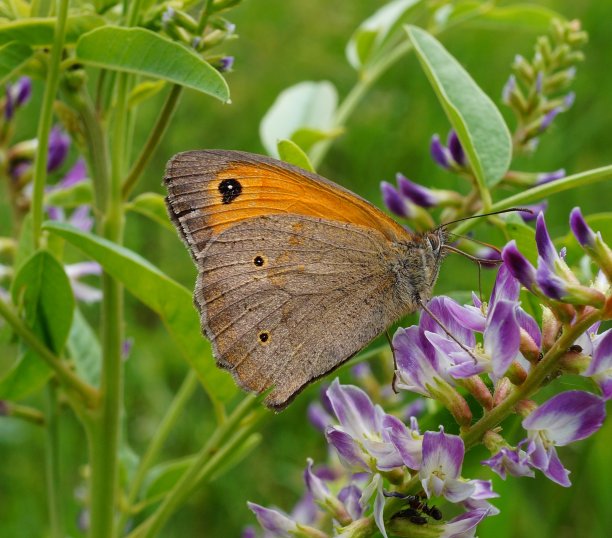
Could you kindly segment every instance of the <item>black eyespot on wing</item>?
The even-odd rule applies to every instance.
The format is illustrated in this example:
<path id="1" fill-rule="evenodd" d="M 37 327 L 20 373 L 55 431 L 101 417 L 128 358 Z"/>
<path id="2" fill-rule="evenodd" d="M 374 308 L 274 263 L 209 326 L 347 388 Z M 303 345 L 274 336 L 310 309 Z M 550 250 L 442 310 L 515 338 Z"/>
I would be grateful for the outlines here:
<path id="1" fill-rule="evenodd" d="M 231 178 L 229 179 L 225 179 L 219 183 L 218 189 L 222 196 L 222 204 L 229 204 L 234 200 L 240 195 L 242 191 L 242 187 L 239 181 L 235 179 Z"/>
<path id="2" fill-rule="evenodd" d="M 261 267 L 264 265 L 265 261 L 263 257 L 258 255 L 258 256 L 255 257 L 253 262 L 255 266 L 260 267 Z"/>
<path id="3" fill-rule="evenodd" d="M 269 343 L 270 335 L 268 331 L 261 331 L 258 336 L 260 341 L 262 344 L 266 344 L 268 341 Z"/>

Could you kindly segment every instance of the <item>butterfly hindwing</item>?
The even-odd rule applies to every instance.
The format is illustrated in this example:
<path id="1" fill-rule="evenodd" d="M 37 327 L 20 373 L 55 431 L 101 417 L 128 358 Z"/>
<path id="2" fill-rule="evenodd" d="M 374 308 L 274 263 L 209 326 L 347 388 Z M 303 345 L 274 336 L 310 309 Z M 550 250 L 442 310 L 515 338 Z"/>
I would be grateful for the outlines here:
<path id="1" fill-rule="evenodd" d="M 200 270 L 195 297 L 201 316 L 203 330 L 212 343 L 219 366 L 229 369 L 242 387 L 259 393 L 273 386 L 265 404 L 280 410 L 308 383 L 334 369 L 361 349 L 398 317 L 394 275 L 390 270 L 388 242 L 381 233 L 367 228 L 318 218 L 289 215 L 272 215 L 251 218 L 229 227 L 213 238 L 196 259 Z"/>

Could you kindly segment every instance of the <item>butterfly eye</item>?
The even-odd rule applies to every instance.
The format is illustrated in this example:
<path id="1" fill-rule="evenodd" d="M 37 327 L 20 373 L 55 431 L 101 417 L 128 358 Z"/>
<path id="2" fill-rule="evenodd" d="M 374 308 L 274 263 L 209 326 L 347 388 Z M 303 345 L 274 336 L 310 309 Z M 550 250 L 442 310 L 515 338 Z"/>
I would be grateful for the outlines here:
<path id="1" fill-rule="evenodd" d="M 427 238 L 431 247 L 432 251 L 436 254 L 440 251 L 441 243 L 439 239 L 436 235 L 429 235 Z"/>

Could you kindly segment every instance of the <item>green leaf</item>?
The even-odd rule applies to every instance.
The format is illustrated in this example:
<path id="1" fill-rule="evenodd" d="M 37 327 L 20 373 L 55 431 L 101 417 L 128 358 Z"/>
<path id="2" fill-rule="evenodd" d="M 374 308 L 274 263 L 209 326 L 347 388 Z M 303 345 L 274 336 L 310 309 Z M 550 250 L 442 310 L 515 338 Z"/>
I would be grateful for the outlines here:
<path id="1" fill-rule="evenodd" d="M 230 375 L 217 368 L 213 359 L 210 343 L 201 335 L 199 317 L 193 304 L 191 292 L 170 278 L 149 262 L 131 250 L 89 233 L 77 229 L 65 223 L 57 222 L 46 222 L 44 228 L 62 237 L 67 241 L 101 264 L 105 271 L 121 282 L 129 292 L 159 315 L 175 343 L 179 352 L 184 356 L 197 373 L 204 387 L 211 396 L 223 401 L 229 400 L 236 392 L 236 388 Z"/>
<path id="2" fill-rule="evenodd" d="M 33 47 L 47 47 L 52 45 L 54 41 L 54 31 L 56 23 L 56 18 L 51 17 L 47 18 L 25 18 L 3 23 L 0 27 L 0 43 L 7 43 L 11 41 L 17 41 L 25 45 Z M 73 44 L 78 40 L 81 35 L 105 24 L 104 18 L 97 15 L 81 15 L 69 17 L 67 21 L 65 40 L 65 44 Z"/>
<path id="3" fill-rule="evenodd" d="M 346 51 L 346 56 L 350 64 L 354 69 L 359 70 L 378 52 L 387 39 L 399 26 L 405 19 L 407 14 L 423 0 L 394 0 L 383 6 L 363 22 L 355 31 L 347 44 Z"/>
<path id="4" fill-rule="evenodd" d="M 152 31 L 140 28 L 101 27 L 84 35 L 77 41 L 76 52 L 77 60 L 87 64 L 107 69 L 127 72 L 154 77 L 197 90 L 217 98 L 224 102 L 229 102 L 229 87 L 220 73 L 193 51 Z"/>
<path id="5" fill-rule="evenodd" d="M 31 48 L 24 44 L 16 42 L 10 42 L 0 47 L 0 84 L 2 84 L 24 65 L 32 56 L 33 52 Z"/>
<path id="6" fill-rule="evenodd" d="M 565 20 L 563 16 L 557 12 L 546 7 L 533 4 L 514 4 L 506 6 L 496 6 L 491 9 L 484 10 L 479 17 L 473 20 L 473 24 L 477 26 L 498 28 L 504 30 L 514 31 L 521 29 L 540 33 L 544 33 L 548 31 L 552 22 L 554 19 Z"/>
<path id="7" fill-rule="evenodd" d="M 11 290 L 14 303 L 23 307 L 25 322 L 42 341 L 56 354 L 61 354 L 69 333 L 74 309 L 74 298 L 69 280 L 62 265 L 47 251 L 38 251 L 23 264 L 14 279 Z M 49 366 L 28 347 L 24 353 L 0 381 L 0 398 L 9 399 L 20 399 L 42 387 L 51 375 Z"/>
<path id="8" fill-rule="evenodd" d="M 91 385 L 95 386 L 99 386 L 100 373 L 102 361 L 102 355 L 100 343 L 96 334 L 81 312 L 79 308 L 75 308 L 73 321 L 68 338 L 67 345 L 68 352 L 74 363 L 77 374 Z"/>
<path id="9" fill-rule="evenodd" d="M 147 192 L 138 196 L 128 204 L 126 204 L 126 209 L 135 212 L 139 213 L 147 217 L 161 225 L 165 228 L 174 233 L 175 231 L 174 227 L 169 218 L 166 207 L 163 195 L 151 192 Z"/>
<path id="10" fill-rule="evenodd" d="M 291 139 L 296 131 L 307 128 L 325 133 L 333 130 L 334 115 L 337 105 L 337 93 L 335 87 L 329 81 L 315 82 L 306 81 L 291 87 L 281 92 L 270 109 L 266 113 L 260 124 L 260 138 L 268 154 L 278 157 L 277 146 L 279 140 Z"/>
<path id="11" fill-rule="evenodd" d="M 512 155 L 512 145 L 511 136 L 501 114 L 489 97 L 482 91 L 468 73 L 457 61 L 436 39 L 420 28 L 410 26 L 406 29 L 415 48 L 416 54 L 468 156 L 475 175 L 482 189 L 486 190 L 499 182 L 509 167 Z"/>
<path id="12" fill-rule="evenodd" d="M 89 179 L 85 181 L 81 181 L 69 187 L 50 191 L 45 196 L 45 205 L 50 206 L 58 206 L 70 208 L 82 205 L 89 205 L 93 203 L 93 190 L 92 183 Z"/>
<path id="13" fill-rule="evenodd" d="M 21 230 L 16 250 L 14 266 L 15 272 L 18 272 L 23 263 L 34 253 L 34 242 L 33 237 L 31 212 L 29 212 L 22 221 Z"/>
<path id="14" fill-rule="evenodd" d="M 278 143 L 278 152 L 281 160 L 302 168 L 311 172 L 315 171 L 306 154 L 296 143 L 290 140 L 280 140 Z"/>

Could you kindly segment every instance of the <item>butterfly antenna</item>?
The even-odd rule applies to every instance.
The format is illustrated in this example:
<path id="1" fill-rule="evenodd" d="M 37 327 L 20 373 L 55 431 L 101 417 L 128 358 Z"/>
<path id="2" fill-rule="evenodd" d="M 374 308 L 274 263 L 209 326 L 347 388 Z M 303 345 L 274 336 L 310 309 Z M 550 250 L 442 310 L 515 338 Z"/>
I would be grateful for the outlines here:
<path id="1" fill-rule="evenodd" d="M 500 214 L 512 212 L 526 212 L 530 214 L 534 214 L 532 210 L 527 208 L 509 208 L 507 209 L 479 214 L 465 217 L 447 222 L 440 225 L 438 228 L 442 228 L 455 223 L 473 219 L 485 217 Z"/>
<path id="2" fill-rule="evenodd" d="M 392 383 L 392 389 L 395 394 L 398 394 L 399 392 L 396 385 L 397 383 L 397 362 L 396 358 L 395 351 L 391 337 L 388 330 L 386 329 L 385 334 L 392 352 L 394 367 L 394 371 Z"/>
<path id="3" fill-rule="evenodd" d="M 448 230 L 447 234 L 455 237 L 456 238 L 462 239 L 476 243 L 491 249 L 497 252 L 497 253 L 501 254 L 501 249 L 495 245 L 476 239 L 472 237 L 458 234 L 455 233 Z"/>
<path id="4" fill-rule="evenodd" d="M 478 360 L 471 350 L 468 348 L 453 335 L 450 331 L 438 317 L 419 299 L 418 303 L 423 310 L 439 325 L 446 334 L 448 336 L 464 350 L 473 360 L 475 364 L 479 361 Z"/>

